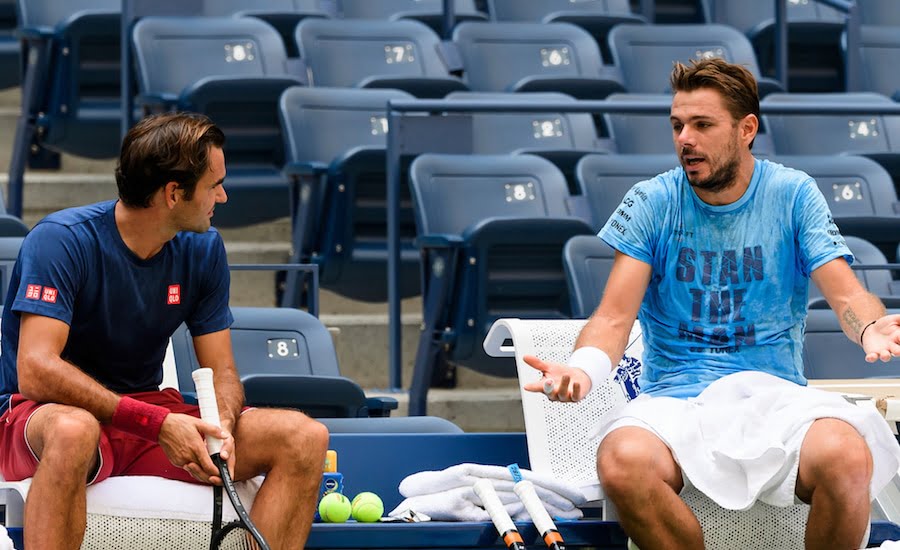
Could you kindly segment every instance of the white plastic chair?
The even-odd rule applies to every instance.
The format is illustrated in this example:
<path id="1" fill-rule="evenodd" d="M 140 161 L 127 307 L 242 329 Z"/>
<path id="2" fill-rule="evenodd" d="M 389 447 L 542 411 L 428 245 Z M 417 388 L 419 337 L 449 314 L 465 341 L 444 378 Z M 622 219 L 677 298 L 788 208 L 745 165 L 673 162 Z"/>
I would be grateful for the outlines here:
<path id="1" fill-rule="evenodd" d="M 636 322 L 630 334 L 628 347 L 615 375 L 599 388 L 594 388 L 586 398 L 576 403 L 551 402 L 542 394 L 521 390 L 530 465 L 533 471 L 549 474 L 579 486 L 587 498 L 603 506 L 604 519 L 615 519 L 615 512 L 605 500 L 596 471 L 596 452 L 600 440 L 590 438 L 602 416 L 614 406 L 637 395 L 636 381 L 639 374 L 643 346 L 640 325 Z M 726 549 L 743 550 L 749 548 L 781 550 L 802 549 L 809 506 L 801 503 L 787 508 L 778 508 L 759 502 L 747 511 L 733 511 L 722 508 L 695 489 L 684 490 L 681 496 L 697 517 L 703 529 L 705 548 L 712 550 Z M 540 378 L 540 373 L 523 362 L 524 355 L 534 355 L 546 361 L 566 362 L 585 320 L 536 320 L 500 319 L 494 323 L 484 342 L 485 352 L 496 357 L 515 357 L 521 387 Z"/>

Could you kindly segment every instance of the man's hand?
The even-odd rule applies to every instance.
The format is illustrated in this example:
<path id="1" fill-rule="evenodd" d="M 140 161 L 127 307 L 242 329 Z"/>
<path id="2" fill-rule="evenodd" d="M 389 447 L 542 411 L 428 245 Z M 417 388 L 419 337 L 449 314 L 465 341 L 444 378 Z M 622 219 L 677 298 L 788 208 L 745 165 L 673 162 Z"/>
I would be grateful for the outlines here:
<path id="1" fill-rule="evenodd" d="M 863 348 L 866 354 L 865 361 L 872 363 L 880 359 L 883 362 L 887 362 L 896 356 L 900 356 L 900 314 L 882 316 L 872 325 L 865 329 L 862 338 Z"/>
<path id="2" fill-rule="evenodd" d="M 534 382 L 525 385 L 524 389 L 534 392 L 545 393 L 550 400 L 563 402 L 570 401 L 575 402 L 581 399 L 591 390 L 592 382 L 588 375 L 581 369 L 570 367 L 564 364 L 546 362 L 534 356 L 524 356 L 524 361 L 529 365 L 542 373 L 542 378 Z"/>
<path id="3" fill-rule="evenodd" d="M 189 415 L 172 413 L 165 418 L 160 431 L 159 443 L 172 464 L 186 470 L 189 474 L 200 482 L 218 485 L 223 484 L 218 471 L 209 454 L 205 442 L 204 436 L 216 437 L 224 441 L 219 455 L 228 462 L 229 471 L 233 473 L 233 465 L 234 439 L 230 432 Z"/>

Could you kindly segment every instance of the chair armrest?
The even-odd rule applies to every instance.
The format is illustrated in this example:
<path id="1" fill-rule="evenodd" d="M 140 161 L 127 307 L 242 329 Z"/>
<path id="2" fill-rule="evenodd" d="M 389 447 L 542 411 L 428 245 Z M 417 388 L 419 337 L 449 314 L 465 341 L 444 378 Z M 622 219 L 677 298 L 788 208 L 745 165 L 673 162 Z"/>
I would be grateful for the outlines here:
<path id="1" fill-rule="evenodd" d="M 328 172 L 328 165 L 321 162 L 290 162 L 284 165 L 283 171 L 285 175 L 292 176 L 320 176 Z"/>
<path id="2" fill-rule="evenodd" d="M 415 237 L 414 244 L 417 248 L 459 248 L 465 243 L 462 237 L 458 235 L 446 234 L 433 234 Z"/>
<path id="3" fill-rule="evenodd" d="M 389 417 L 392 411 L 397 409 L 399 405 L 397 399 L 389 397 L 370 397 L 366 399 L 366 405 L 368 409 L 368 417 Z"/>
<path id="4" fill-rule="evenodd" d="M 430 98 L 441 99 L 451 92 L 460 91 L 469 91 L 469 87 L 461 80 L 453 76 L 415 77 L 372 76 L 362 80 L 356 86 L 361 88 L 400 89 L 420 98 Z"/>
<path id="5" fill-rule="evenodd" d="M 314 417 L 356 417 L 365 415 L 366 397 L 359 385 L 348 378 L 302 375 L 251 374 L 243 376 L 241 380 L 244 387 L 246 405 L 251 406 L 282 407 L 299 409 Z"/>

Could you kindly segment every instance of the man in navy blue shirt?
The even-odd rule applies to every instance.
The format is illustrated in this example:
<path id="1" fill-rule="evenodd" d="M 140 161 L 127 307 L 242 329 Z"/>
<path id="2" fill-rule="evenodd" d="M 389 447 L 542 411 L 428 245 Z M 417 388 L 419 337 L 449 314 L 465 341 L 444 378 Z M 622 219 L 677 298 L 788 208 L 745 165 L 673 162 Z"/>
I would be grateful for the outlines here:
<path id="1" fill-rule="evenodd" d="M 119 475 L 150 475 L 202 483 L 221 484 L 204 442 L 204 435 L 224 439 L 222 454 L 237 480 L 267 474 L 253 505 L 252 518 L 274 548 L 303 546 L 312 521 L 328 439 L 326 427 L 297 411 L 267 409 L 243 409 L 243 390 L 235 368 L 229 328 L 233 320 L 228 304 L 230 278 L 222 238 L 210 224 L 216 205 L 227 201 L 225 190 L 224 135 L 208 118 L 199 115 L 167 114 L 142 119 L 125 137 L 116 171 L 119 200 L 63 210 L 44 218 L 26 237 L 12 276 L 3 316 L 0 367 L 0 472 L 6 480 L 33 479 L 25 511 L 25 541 L 28 549 L 80 548 L 86 525 L 86 485 Z M 213 369 L 222 428 L 202 422 L 196 406 L 187 405 L 175 389 L 159 390 L 167 341 L 182 321 L 190 328 L 199 364 Z"/>

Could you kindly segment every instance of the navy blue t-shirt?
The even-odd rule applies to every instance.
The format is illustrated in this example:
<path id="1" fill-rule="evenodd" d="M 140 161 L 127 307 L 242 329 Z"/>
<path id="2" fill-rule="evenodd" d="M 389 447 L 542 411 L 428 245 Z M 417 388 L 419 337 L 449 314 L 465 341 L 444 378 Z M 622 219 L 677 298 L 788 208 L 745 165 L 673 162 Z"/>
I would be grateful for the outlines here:
<path id="1" fill-rule="evenodd" d="M 28 312 L 61 320 L 69 325 L 71 333 L 61 356 L 114 392 L 123 393 L 156 390 L 162 381 L 162 365 L 168 340 L 181 323 L 185 321 L 194 337 L 229 328 L 234 319 L 228 306 L 230 278 L 223 241 L 215 228 L 203 233 L 180 232 L 149 260 L 139 259 L 124 243 L 116 226 L 114 215 L 116 200 L 91 205 L 67 209 L 50 215 L 36 225 L 24 240 L 12 275 L 3 313 L 0 364 L 0 403 L 5 403 L 7 395 L 18 391 L 16 363 L 21 312 Z"/>

